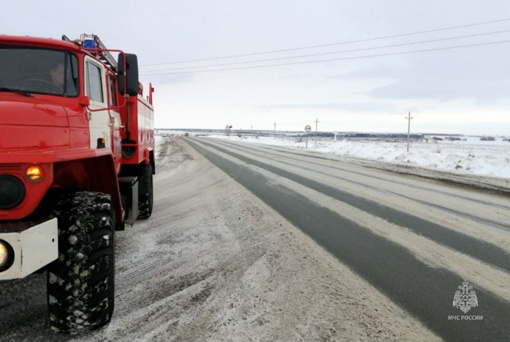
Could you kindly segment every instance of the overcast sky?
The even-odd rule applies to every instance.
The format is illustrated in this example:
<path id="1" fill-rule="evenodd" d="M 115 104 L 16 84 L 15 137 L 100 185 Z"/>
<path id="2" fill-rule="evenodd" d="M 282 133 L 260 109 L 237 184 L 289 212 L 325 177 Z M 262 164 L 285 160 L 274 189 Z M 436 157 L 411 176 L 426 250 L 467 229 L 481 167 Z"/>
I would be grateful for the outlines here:
<path id="1" fill-rule="evenodd" d="M 30 1 L 12 2 L 0 12 L 0 33 L 60 38 L 63 33 L 73 39 L 84 33 L 98 34 L 107 47 L 137 54 L 144 87 L 151 81 L 155 88 L 156 127 L 161 128 L 224 128 L 227 124 L 236 129 L 259 129 L 278 130 L 301 130 L 308 124 L 324 131 L 407 132 L 407 114 L 412 112 L 411 131 L 424 132 L 510 135 L 510 0 L 272 0 L 103 1 Z"/>

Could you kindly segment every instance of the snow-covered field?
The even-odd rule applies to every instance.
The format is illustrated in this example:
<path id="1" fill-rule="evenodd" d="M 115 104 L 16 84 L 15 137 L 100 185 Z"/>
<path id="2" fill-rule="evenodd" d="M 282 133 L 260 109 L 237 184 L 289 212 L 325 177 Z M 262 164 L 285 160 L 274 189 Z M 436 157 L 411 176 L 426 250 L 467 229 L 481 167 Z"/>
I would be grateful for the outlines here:
<path id="1" fill-rule="evenodd" d="M 418 141 L 411 142 L 407 153 L 407 141 L 393 141 L 362 139 L 318 139 L 316 142 L 313 136 L 308 139 L 308 145 L 305 138 L 287 137 L 283 136 L 271 137 L 250 137 L 244 136 L 240 137 L 233 135 L 228 137 L 224 135 L 212 135 L 208 137 L 222 139 L 237 140 L 249 143 L 255 143 L 275 145 L 327 154 L 372 160 L 387 163 L 414 166 L 456 173 L 501 178 L 510 178 L 510 142 L 501 137 L 497 137 L 495 141 L 482 141 L 480 137 L 470 136 L 462 136 L 460 140 L 453 141 L 445 140 L 437 140 L 430 136 Z"/>

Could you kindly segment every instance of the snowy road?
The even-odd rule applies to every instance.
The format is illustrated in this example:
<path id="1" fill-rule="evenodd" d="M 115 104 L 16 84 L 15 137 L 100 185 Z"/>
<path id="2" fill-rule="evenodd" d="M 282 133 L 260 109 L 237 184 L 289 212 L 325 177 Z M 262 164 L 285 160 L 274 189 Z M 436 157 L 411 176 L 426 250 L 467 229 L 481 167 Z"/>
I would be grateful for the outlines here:
<path id="1" fill-rule="evenodd" d="M 272 147 L 247 145 L 209 139 L 168 138 L 158 152 L 158 173 L 155 179 L 155 206 L 152 218 L 117 234 L 116 310 L 112 322 L 107 328 L 85 336 L 63 337 L 48 332 L 46 324 L 45 274 L 34 275 L 25 280 L 0 283 L 0 341 L 357 341 L 510 340 L 510 300 L 510 204 L 507 197 L 440 184 L 414 177 L 408 177 L 344 162 L 340 158 L 324 157 Z M 464 279 L 473 286 L 479 303 L 465 312 L 452 306 L 455 293 Z"/>

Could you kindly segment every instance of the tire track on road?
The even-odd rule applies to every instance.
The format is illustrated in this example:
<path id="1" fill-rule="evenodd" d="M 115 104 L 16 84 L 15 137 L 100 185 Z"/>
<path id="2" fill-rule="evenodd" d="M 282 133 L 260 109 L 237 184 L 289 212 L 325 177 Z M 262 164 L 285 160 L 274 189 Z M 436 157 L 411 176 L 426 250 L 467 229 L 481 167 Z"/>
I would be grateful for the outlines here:
<path id="1" fill-rule="evenodd" d="M 467 212 L 463 212 L 458 210 L 419 199 L 406 196 L 399 192 L 388 190 L 386 185 L 384 188 L 380 187 L 379 191 L 394 195 L 408 201 L 443 210 L 459 217 L 467 217 L 474 221 L 505 231 L 510 231 L 510 227 L 507 223 L 506 225 L 498 221 L 480 217 Z M 336 174 L 324 172 L 307 166 L 294 164 L 290 162 L 282 161 L 282 158 L 278 159 L 276 155 L 272 154 L 275 157 L 270 157 L 266 155 L 255 154 L 258 156 L 292 167 L 298 167 L 304 170 L 313 172 L 319 174 L 338 180 L 348 182 L 367 189 L 371 189 L 368 184 L 345 177 L 340 176 Z M 431 189 L 414 184 L 404 184 L 408 188 L 419 189 L 438 194 L 443 194 L 449 196 L 462 197 L 462 199 L 471 203 L 476 203 L 499 208 L 510 211 L 510 206 L 505 206 L 478 200 L 464 196 L 460 196 L 454 193 L 442 191 L 435 189 Z M 314 165 L 338 171 L 359 175 L 351 169 L 317 163 L 307 163 L 307 165 L 313 164 Z M 373 176 L 369 174 L 362 175 L 372 179 L 377 179 L 391 184 L 402 185 L 403 184 L 382 177 Z M 244 151 L 254 152 L 247 147 L 235 145 Z M 232 147 L 232 145 L 219 143 L 220 146 Z M 297 160 L 299 159 L 283 157 L 286 159 Z M 303 160 L 298 160 L 302 162 Z"/>
<path id="2" fill-rule="evenodd" d="M 464 280 L 457 275 L 443 269 L 430 268 L 419 260 L 404 247 L 372 233 L 366 229 L 326 208 L 320 206 L 288 188 L 273 184 L 262 175 L 248 166 L 240 165 L 226 159 L 210 149 L 221 149 L 204 143 L 188 142 L 202 155 L 270 206 L 356 272 L 387 295 L 392 300 L 413 314 L 443 338 L 449 340 L 470 340 L 505 341 L 510 340 L 510 329 L 508 325 L 510 318 L 510 304 L 482 289 L 476 289 L 480 304 L 476 309 L 475 314 L 485 319 L 480 321 L 449 321 L 448 316 L 457 316 L 461 312 L 452 306 L 453 293 Z M 281 174 L 285 172 L 267 165 L 262 165 Z M 243 156 L 234 154 L 240 160 L 253 164 Z"/>
<path id="3" fill-rule="evenodd" d="M 406 177 L 404 180 L 416 179 L 421 180 L 431 180 L 432 177 L 424 177 L 411 172 L 405 173 L 401 171 L 397 171 L 386 168 L 356 163 L 351 163 L 348 161 L 331 158 L 320 155 L 311 155 L 289 150 L 283 150 L 261 145 L 250 145 L 250 147 L 239 143 L 226 143 L 218 139 L 214 144 L 230 147 L 234 146 L 238 149 L 246 151 L 252 154 L 256 151 L 261 153 L 257 155 L 267 158 L 269 154 L 275 156 L 275 160 L 282 162 L 281 157 L 303 163 L 306 158 L 314 160 L 321 160 L 333 163 L 346 163 L 358 167 L 360 172 L 353 171 L 352 168 L 342 167 L 338 165 L 331 165 L 309 160 L 305 162 L 309 165 L 314 165 L 359 176 L 362 175 L 374 179 L 380 180 L 391 184 L 411 186 L 415 188 L 439 194 L 451 196 L 464 200 L 486 205 L 497 207 L 506 210 L 510 210 L 510 205 L 506 205 L 498 203 L 490 202 L 454 193 L 443 191 L 439 189 L 421 186 L 414 184 L 410 184 L 402 183 L 402 177 L 400 182 L 392 179 L 388 176 L 384 177 L 365 172 L 362 169 L 364 168 Z M 438 185 L 447 184 L 455 186 L 460 188 L 471 187 L 471 183 L 462 185 L 457 182 L 449 182 L 442 179 L 437 179 Z M 494 189 L 486 189 L 482 188 L 477 190 L 494 193 Z M 501 191 L 496 193 L 501 196 L 508 193 L 502 188 Z M 302 158 L 290 157 L 289 155 L 296 155 Z M 351 181 L 350 179 L 345 178 L 346 180 Z"/>
<path id="4" fill-rule="evenodd" d="M 206 142 L 202 142 L 204 145 L 215 149 L 249 164 L 256 166 L 310 188 L 343 202 L 386 220 L 399 226 L 407 228 L 414 232 L 438 243 L 449 247 L 460 252 L 478 259 L 488 264 L 492 265 L 508 272 L 510 271 L 510 254 L 500 247 L 452 230 L 438 224 L 410 214 L 404 213 L 381 203 L 375 202 L 362 197 L 356 196 L 350 193 L 321 183 L 265 163 L 260 162 L 242 155 L 225 149 Z"/>

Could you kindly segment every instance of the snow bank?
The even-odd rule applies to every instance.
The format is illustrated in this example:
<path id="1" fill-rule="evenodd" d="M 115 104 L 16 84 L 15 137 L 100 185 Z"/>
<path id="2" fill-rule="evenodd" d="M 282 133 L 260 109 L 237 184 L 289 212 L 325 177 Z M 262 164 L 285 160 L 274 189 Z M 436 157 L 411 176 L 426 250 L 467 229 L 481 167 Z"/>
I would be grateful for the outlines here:
<path id="1" fill-rule="evenodd" d="M 482 141 L 480 137 L 466 136 L 454 141 L 444 140 L 436 136 L 426 136 L 423 140 L 411 142 L 409 152 L 407 152 L 407 141 L 394 142 L 382 140 L 362 139 L 345 139 L 339 140 L 327 139 L 319 139 L 315 141 L 314 137 L 310 137 L 306 146 L 306 138 L 282 136 L 270 137 L 245 137 L 213 135 L 208 137 L 241 141 L 249 143 L 257 143 L 282 146 L 328 154 L 372 160 L 396 164 L 403 164 L 463 174 L 504 178 L 510 178 L 510 142 L 500 137 L 493 141 Z"/>

